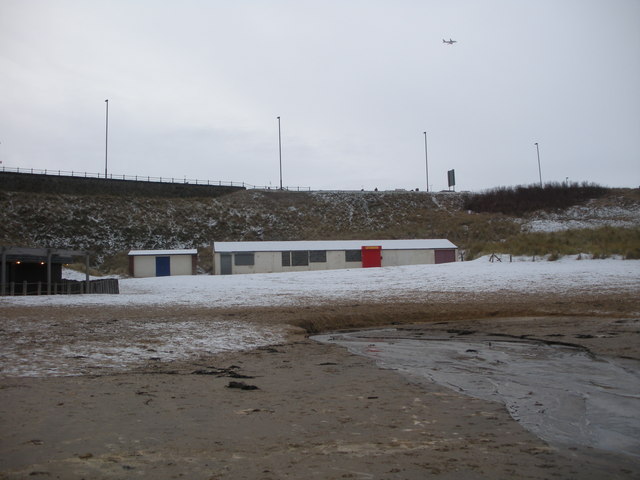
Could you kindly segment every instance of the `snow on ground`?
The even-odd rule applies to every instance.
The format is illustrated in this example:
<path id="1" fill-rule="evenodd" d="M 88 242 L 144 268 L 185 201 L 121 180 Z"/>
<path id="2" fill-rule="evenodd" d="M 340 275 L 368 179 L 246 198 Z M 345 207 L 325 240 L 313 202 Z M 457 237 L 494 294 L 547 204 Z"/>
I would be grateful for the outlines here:
<path id="1" fill-rule="evenodd" d="M 0 297 L 0 376 L 44 376 L 92 374 L 125 371 L 155 363 L 197 358 L 201 355 L 231 350 L 242 350 L 281 342 L 286 336 L 285 326 L 261 325 L 248 322 L 219 321 L 205 316 L 190 316 L 188 311 L 179 309 L 181 315 L 168 314 L 166 318 L 158 318 L 157 312 L 128 319 L 114 315 L 102 318 L 72 313 L 68 316 L 32 318 L 28 310 L 21 315 L 3 318 L 1 306 L 74 306 L 78 305 L 139 307 L 152 306 L 236 307 L 241 306 L 285 306 L 400 299 L 408 301 L 425 301 L 441 292 L 449 293 L 574 292 L 589 290 L 625 292 L 635 295 L 640 289 L 640 260 L 577 260 L 573 257 L 554 261 L 509 261 L 505 255 L 502 262 L 490 262 L 487 257 L 470 262 L 380 268 L 289 273 L 222 276 L 184 276 L 138 279 L 121 279 L 119 295 L 102 294 L 11 297 Z"/>
<path id="2" fill-rule="evenodd" d="M 345 301 L 365 301 L 401 298 L 410 301 L 428 300 L 431 294 L 463 292 L 467 293 L 560 292 L 567 290 L 640 291 L 640 261 L 612 259 L 596 260 L 578 260 L 574 257 L 566 257 L 554 262 L 546 261 L 489 262 L 487 256 L 473 261 L 434 265 L 418 265 L 394 267 L 268 274 L 221 276 L 179 276 L 120 280 L 120 295 L 75 295 L 12 297 L 3 297 L 1 303 L 11 305 L 90 305 L 123 306 L 179 305 L 198 307 L 285 306 L 300 304 L 309 305 Z"/>
<path id="3" fill-rule="evenodd" d="M 196 358 L 204 354 L 213 354 L 228 351 L 243 350 L 280 343 L 286 338 L 286 328 L 281 326 L 262 326 L 248 322 L 220 321 L 193 318 L 185 320 L 148 318 L 129 319 L 113 318 L 107 321 L 73 317 L 64 320 L 50 321 L 36 321 L 26 316 L 22 318 L 13 318 L 2 323 L 3 334 L 0 338 L 0 376 L 12 377 L 33 376 L 57 376 L 114 373 L 161 363 Z"/>
<path id="4" fill-rule="evenodd" d="M 593 201 L 586 204 L 569 208 L 560 213 L 550 212 L 538 212 L 534 218 L 522 224 L 523 231 L 534 232 L 553 232 L 574 229 L 594 229 L 606 226 L 615 227 L 633 228 L 640 225 L 640 205 L 636 205 L 624 207 L 615 206 L 595 207 Z"/>
<path id="5" fill-rule="evenodd" d="M 62 267 L 62 278 L 67 280 L 82 281 L 86 281 L 86 274 L 78 271 Z M 120 278 L 119 276 L 115 275 L 102 276 L 98 277 L 96 276 L 90 275 L 90 280 L 95 280 L 109 278 Z"/>

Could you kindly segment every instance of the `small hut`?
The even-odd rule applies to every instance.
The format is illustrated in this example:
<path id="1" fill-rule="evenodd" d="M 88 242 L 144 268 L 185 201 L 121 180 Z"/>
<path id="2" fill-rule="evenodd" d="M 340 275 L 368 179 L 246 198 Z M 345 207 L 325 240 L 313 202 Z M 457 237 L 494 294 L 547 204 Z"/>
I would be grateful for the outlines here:
<path id="1" fill-rule="evenodd" d="M 156 277 L 182 275 L 195 275 L 197 264 L 197 249 L 184 249 L 182 250 L 132 250 L 128 253 L 129 261 L 129 272 L 131 276 L 139 278 L 142 277 Z"/>

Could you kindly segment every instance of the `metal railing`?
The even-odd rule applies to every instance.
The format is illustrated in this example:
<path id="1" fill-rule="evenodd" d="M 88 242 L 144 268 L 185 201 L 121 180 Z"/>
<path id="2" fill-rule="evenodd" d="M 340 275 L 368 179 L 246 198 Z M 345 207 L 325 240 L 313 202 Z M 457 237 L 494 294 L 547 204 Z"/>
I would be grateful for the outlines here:
<path id="1" fill-rule="evenodd" d="M 14 168 L 2 166 L 0 171 L 14 173 L 30 174 L 84 178 L 90 178 L 114 180 L 136 181 L 160 183 L 199 185 L 241 187 L 249 189 L 266 190 L 279 190 L 275 187 L 254 185 L 244 182 L 206 180 L 183 177 L 184 178 L 170 177 L 160 177 L 135 175 L 118 175 L 110 174 L 106 175 L 99 173 L 58 170 L 26 168 Z M 283 190 L 290 191 L 311 191 L 310 187 L 299 187 L 283 187 Z"/>

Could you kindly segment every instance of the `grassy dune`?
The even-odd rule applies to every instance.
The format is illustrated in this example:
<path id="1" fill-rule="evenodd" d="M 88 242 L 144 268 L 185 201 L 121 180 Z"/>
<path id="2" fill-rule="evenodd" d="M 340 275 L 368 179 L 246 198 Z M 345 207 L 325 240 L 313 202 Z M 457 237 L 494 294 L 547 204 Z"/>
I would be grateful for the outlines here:
<path id="1" fill-rule="evenodd" d="M 62 195 L 4 190 L 0 191 L 0 244 L 31 247 L 73 248 L 92 252 L 92 267 L 104 273 L 126 274 L 128 267 L 127 252 L 131 249 L 199 248 L 201 272 L 210 272 L 212 264 L 210 245 L 212 241 L 447 238 L 457 245 L 468 260 L 483 254 L 500 253 L 519 255 L 549 255 L 553 258 L 566 254 L 588 253 L 600 258 L 617 254 L 629 258 L 640 258 L 640 189 L 611 189 L 589 184 L 550 184 L 542 187 L 536 185 L 498 188 L 479 193 L 373 192 L 287 192 L 247 190 L 216 198 L 129 197 L 113 195 Z M 569 225 L 569 220 L 580 228 L 559 232 L 527 233 L 530 222 L 544 222 L 551 217 L 556 224 Z"/>

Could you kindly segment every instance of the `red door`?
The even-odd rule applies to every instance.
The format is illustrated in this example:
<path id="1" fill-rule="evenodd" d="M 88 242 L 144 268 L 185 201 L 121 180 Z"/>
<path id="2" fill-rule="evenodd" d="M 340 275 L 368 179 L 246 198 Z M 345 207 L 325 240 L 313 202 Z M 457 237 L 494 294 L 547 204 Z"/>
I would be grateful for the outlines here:
<path id="1" fill-rule="evenodd" d="M 381 267 L 381 258 L 382 260 L 381 252 L 382 246 L 364 246 L 361 248 L 362 264 L 363 268 L 377 267 Z"/>
<path id="2" fill-rule="evenodd" d="M 440 250 L 435 250 L 435 264 L 447 263 L 456 261 L 455 256 L 455 249 L 442 249 Z"/>

